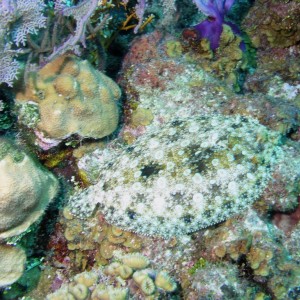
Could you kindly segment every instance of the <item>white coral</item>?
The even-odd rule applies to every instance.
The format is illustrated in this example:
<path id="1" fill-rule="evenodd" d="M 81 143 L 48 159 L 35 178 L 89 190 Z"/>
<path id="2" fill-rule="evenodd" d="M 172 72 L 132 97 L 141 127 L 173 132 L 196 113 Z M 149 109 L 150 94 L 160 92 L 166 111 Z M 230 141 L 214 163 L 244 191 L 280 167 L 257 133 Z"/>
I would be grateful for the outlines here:
<path id="1" fill-rule="evenodd" d="M 36 34 L 39 28 L 45 28 L 46 22 L 46 17 L 42 14 L 45 4 L 40 0 L 30 1 L 32 0 L 17 0 L 16 3 L 16 9 L 14 15 L 14 20 L 16 23 L 13 29 L 13 39 L 17 46 L 23 45 L 24 46 L 26 42 L 28 34 Z"/>

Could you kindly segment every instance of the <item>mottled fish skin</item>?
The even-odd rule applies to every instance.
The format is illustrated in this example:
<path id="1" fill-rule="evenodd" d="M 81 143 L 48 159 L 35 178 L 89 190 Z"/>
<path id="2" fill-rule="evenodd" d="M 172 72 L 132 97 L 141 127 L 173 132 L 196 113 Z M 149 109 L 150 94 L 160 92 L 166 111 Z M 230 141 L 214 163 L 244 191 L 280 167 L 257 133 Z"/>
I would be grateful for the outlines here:
<path id="1" fill-rule="evenodd" d="M 215 114 L 211 115 L 192 116 L 188 118 L 179 118 L 167 123 L 160 129 L 150 129 L 133 144 L 123 150 L 117 155 L 99 165 L 100 174 L 98 183 L 79 194 L 73 196 L 70 201 L 71 210 L 76 214 L 90 214 L 97 203 L 109 222 L 124 229 L 146 235 L 161 236 L 165 238 L 186 234 L 207 227 L 225 220 L 244 210 L 259 197 L 264 190 L 272 174 L 273 169 L 282 152 L 280 145 L 281 137 L 279 133 L 269 130 L 254 119 L 241 116 L 235 116 L 231 117 Z"/>

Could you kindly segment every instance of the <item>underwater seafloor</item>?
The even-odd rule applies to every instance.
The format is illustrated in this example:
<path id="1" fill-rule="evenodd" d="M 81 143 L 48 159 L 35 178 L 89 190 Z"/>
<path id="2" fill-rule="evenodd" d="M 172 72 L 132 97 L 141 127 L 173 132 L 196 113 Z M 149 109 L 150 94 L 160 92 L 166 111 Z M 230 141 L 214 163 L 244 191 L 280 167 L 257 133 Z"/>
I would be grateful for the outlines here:
<path id="1" fill-rule="evenodd" d="M 0 299 L 59 300 L 184 299 L 188 300 L 225 299 L 265 300 L 274 299 L 300 299 L 300 119 L 300 0 L 136 0 L 80 0 L 35 1 L 25 0 L 0 0 L 0 7 L 0 295 Z"/>

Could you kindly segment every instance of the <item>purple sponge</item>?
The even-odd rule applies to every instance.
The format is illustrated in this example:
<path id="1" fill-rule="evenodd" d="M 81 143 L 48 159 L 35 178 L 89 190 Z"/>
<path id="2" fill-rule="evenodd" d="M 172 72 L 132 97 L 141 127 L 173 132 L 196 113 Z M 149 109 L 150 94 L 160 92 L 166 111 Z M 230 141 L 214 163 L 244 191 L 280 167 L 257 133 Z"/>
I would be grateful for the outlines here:
<path id="1" fill-rule="evenodd" d="M 225 22 L 224 18 L 226 14 L 230 9 L 234 2 L 234 0 L 193 0 L 199 10 L 209 17 L 204 21 L 198 24 L 193 27 L 197 34 L 198 39 L 205 39 L 209 40 L 212 51 L 219 47 L 220 38 L 223 30 L 223 24 L 230 26 L 233 32 L 239 36 L 240 32 L 237 26 L 230 22 Z M 244 44 L 240 44 L 243 51 Z"/>

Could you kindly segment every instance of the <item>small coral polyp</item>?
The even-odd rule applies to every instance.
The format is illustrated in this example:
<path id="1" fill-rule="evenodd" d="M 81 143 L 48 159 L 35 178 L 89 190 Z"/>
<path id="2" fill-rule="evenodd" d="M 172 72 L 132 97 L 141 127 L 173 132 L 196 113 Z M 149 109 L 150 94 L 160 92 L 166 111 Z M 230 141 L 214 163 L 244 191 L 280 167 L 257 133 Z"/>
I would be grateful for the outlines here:
<path id="1" fill-rule="evenodd" d="M 118 112 L 117 101 L 121 95 L 118 85 L 111 79 L 102 73 L 94 69 L 87 61 L 83 61 L 71 55 L 64 55 L 49 63 L 37 72 L 30 74 L 25 89 L 16 94 L 16 101 L 21 108 L 28 103 L 32 103 L 36 104 L 39 114 L 38 120 L 36 126 L 30 126 L 34 130 L 38 138 L 45 142 L 50 139 L 59 141 L 73 134 L 77 134 L 82 137 L 101 138 L 110 134 L 117 128 L 119 114 Z M 24 119 L 31 118 L 23 114 L 19 122 L 26 126 Z"/>
<path id="2" fill-rule="evenodd" d="M 164 124 L 163 128 L 157 128 L 153 126 L 133 144 L 111 159 L 99 164 L 100 175 L 98 183 L 85 191 L 72 197 L 70 203 L 71 211 L 76 214 L 90 214 L 98 202 L 101 211 L 105 214 L 107 221 L 124 229 L 146 235 L 156 235 L 168 238 L 178 235 L 187 234 L 223 221 L 243 210 L 257 199 L 264 190 L 272 173 L 274 164 L 281 155 L 280 135 L 259 124 L 255 119 L 238 116 L 230 117 L 215 114 L 179 118 Z"/>

